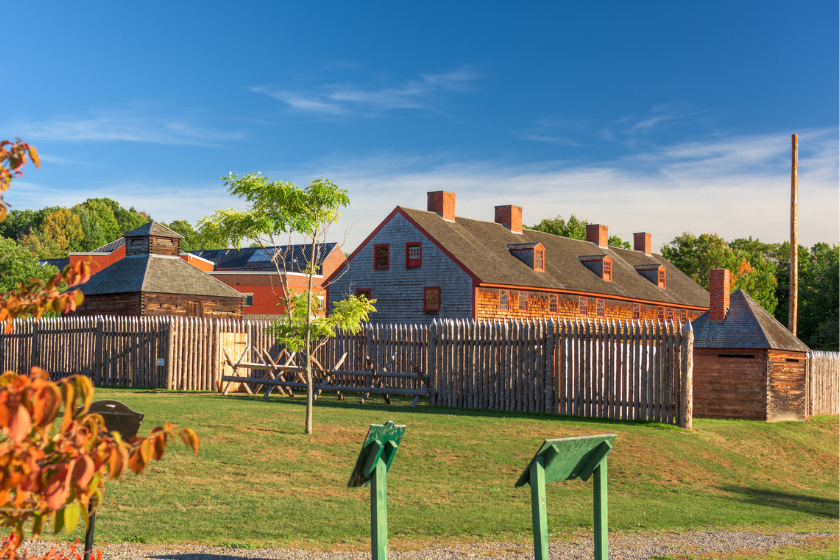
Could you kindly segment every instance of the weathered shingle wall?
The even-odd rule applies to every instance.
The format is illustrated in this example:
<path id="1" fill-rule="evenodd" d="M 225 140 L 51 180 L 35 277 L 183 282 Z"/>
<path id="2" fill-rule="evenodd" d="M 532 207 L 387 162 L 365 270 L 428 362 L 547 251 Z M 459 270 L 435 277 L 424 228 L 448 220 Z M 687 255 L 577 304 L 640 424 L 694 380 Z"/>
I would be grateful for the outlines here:
<path id="1" fill-rule="evenodd" d="M 395 214 L 391 220 L 355 255 L 329 289 L 329 307 L 348 294 L 355 294 L 357 289 L 370 288 L 378 311 L 370 316 L 371 322 L 382 323 L 431 323 L 434 318 L 472 318 L 472 278 L 440 250 L 400 214 Z M 423 312 L 423 287 L 439 286 L 441 290 L 441 308 L 439 312 Z M 417 268 L 406 268 L 406 245 L 410 242 L 422 242 L 422 266 Z M 374 269 L 374 246 L 383 243 L 390 244 L 390 266 L 386 269 Z"/>

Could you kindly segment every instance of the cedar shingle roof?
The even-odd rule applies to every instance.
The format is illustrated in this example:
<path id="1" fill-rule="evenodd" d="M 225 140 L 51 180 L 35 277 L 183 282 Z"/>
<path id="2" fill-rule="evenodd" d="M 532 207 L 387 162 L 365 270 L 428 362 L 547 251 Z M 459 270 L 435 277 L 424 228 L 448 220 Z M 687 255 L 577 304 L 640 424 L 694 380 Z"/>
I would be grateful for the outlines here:
<path id="1" fill-rule="evenodd" d="M 217 297 L 245 297 L 237 291 L 178 257 L 150 254 L 127 256 L 92 276 L 88 282 L 78 287 L 86 295 L 94 295 L 141 292 L 212 296 Z"/>
<path id="2" fill-rule="evenodd" d="M 700 348 L 761 348 L 802 352 L 808 352 L 809 348 L 805 345 L 786 328 L 743 291 L 739 289 L 730 295 L 730 307 L 723 322 L 711 322 L 708 311 L 691 322 L 695 335 L 694 346 Z"/>
<path id="3" fill-rule="evenodd" d="M 521 234 L 515 234 L 500 224 L 457 217 L 454 222 L 445 221 L 437 213 L 399 207 L 402 211 L 423 228 L 483 283 L 575 291 L 659 302 L 665 304 L 709 307 L 709 293 L 660 255 L 646 255 L 642 252 L 611 247 L 601 248 L 591 242 L 563 237 L 524 228 Z M 545 248 L 545 272 L 537 272 L 509 252 L 508 244 L 541 243 Z M 599 258 L 608 254 L 613 261 L 612 282 L 603 280 L 584 265 L 577 257 L 584 256 Z M 667 272 L 667 288 L 660 289 L 633 268 L 639 265 L 663 265 Z"/>
<path id="4" fill-rule="evenodd" d="M 154 236 L 184 239 L 181 235 L 167 227 L 153 220 L 151 220 L 145 224 L 123 235 L 123 237 L 131 237 Z"/>

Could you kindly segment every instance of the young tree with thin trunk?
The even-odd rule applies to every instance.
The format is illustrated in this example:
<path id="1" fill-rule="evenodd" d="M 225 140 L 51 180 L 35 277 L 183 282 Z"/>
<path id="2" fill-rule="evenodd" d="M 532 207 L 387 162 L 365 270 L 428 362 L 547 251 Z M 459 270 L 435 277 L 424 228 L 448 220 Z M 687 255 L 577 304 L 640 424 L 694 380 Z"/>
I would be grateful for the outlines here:
<path id="1" fill-rule="evenodd" d="M 349 204 L 347 193 L 328 180 L 322 178 L 313 181 L 305 188 L 300 188 L 289 182 L 273 181 L 257 173 L 239 177 L 233 174 L 222 178 L 230 194 L 246 200 L 249 205 L 249 210 L 219 210 L 199 221 L 199 230 L 202 235 L 221 240 L 237 248 L 241 247 L 242 240 L 247 239 L 258 245 L 272 263 L 279 278 L 281 291 L 278 297 L 285 318 L 272 324 L 272 332 L 278 341 L 291 351 L 304 353 L 307 393 L 305 433 L 310 435 L 313 430 L 313 389 L 312 356 L 339 329 L 357 332 L 375 309 L 372 304 L 376 301 L 352 296 L 337 303 L 327 316 L 320 314 L 326 311 L 314 289 L 314 278 L 320 271 L 319 262 L 330 226 L 335 223 L 340 215 L 339 210 Z M 303 236 L 310 251 L 303 270 L 307 277 L 307 290 L 298 293 L 288 285 L 287 274 L 293 265 L 291 250 L 292 240 L 296 235 Z M 287 239 L 287 250 L 279 250 L 279 239 Z"/>

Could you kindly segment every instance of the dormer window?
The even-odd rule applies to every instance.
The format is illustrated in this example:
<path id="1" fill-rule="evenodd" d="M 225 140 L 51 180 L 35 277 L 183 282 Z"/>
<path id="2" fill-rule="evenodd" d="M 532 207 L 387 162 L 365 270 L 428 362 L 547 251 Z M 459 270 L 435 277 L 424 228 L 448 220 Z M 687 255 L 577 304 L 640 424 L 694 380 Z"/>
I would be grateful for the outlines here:
<path id="1" fill-rule="evenodd" d="M 656 263 L 640 265 L 634 266 L 635 270 L 642 276 L 662 289 L 666 289 L 666 271 L 663 265 Z"/>
<path id="2" fill-rule="evenodd" d="M 541 272 L 545 272 L 545 247 L 540 243 L 525 243 L 521 244 L 508 244 L 507 248 L 513 256 L 523 262 L 535 271 Z"/>
<path id="3" fill-rule="evenodd" d="M 588 256 L 579 256 L 578 258 L 583 265 L 602 279 L 602 280 L 612 282 L 612 261 L 610 255 L 590 255 Z"/>

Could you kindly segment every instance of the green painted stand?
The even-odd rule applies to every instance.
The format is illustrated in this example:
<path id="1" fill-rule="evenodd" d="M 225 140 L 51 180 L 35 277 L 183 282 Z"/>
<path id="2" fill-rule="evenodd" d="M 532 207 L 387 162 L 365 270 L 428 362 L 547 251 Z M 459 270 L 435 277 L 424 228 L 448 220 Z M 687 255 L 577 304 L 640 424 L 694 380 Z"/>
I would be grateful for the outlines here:
<path id="1" fill-rule="evenodd" d="M 406 425 L 396 425 L 390 420 L 383 425 L 372 424 L 363 443 L 349 481 L 348 487 L 371 486 L 371 543 L 373 560 L 388 560 L 387 537 L 387 474 L 406 428 Z"/>
<path id="2" fill-rule="evenodd" d="M 544 442 L 516 483 L 517 488 L 529 483 L 531 491 L 535 560 L 549 560 L 545 483 L 572 480 L 578 478 L 587 481 L 594 473 L 594 524 L 595 560 L 608 560 L 607 519 L 607 456 L 617 435 L 609 434 L 583 437 L 546 440 Z"/>

